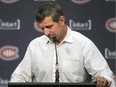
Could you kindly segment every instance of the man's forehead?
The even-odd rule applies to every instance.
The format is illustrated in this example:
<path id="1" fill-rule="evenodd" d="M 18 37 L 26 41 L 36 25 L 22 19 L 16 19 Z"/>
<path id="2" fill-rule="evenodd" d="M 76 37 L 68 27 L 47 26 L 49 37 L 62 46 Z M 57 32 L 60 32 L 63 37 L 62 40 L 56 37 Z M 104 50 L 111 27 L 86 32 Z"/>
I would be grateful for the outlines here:
<path id="1" fill-rule="evenodd" d="M 50 16 L 46 17 L 45 17 L 41 23 L 45 23 L 48 22 L 46 23 L 53 22 L 52 17 Z"/>
<path id="2" fill-rule="evenodd" d="M 37 26 L 41 28 L 49 26 L 52 26 L 54 24 L 49 22 L 50 23 L 39 23 L 41 22 L 37 23 Z"/>
<path id="3" fill-rule="evenodd" d="M 43 27 L 53 25 L 54 21 L 53 22 L 52 17 L 47 17 L 41 22 L 37 22 L 38 26 Z"/>

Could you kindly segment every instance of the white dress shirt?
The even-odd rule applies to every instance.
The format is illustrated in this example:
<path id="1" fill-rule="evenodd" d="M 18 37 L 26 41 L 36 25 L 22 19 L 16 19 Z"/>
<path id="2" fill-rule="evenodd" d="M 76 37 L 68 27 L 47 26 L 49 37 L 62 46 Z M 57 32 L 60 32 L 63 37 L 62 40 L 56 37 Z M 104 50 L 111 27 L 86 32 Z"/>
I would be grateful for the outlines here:
<path id="1" fill-rule="evenodd" d="M 59 77 L 60 82 L 90 82 L 90 77 L 92 76 L 93 79 L 98 75 L 102 76 L 106 78 L 111 81 L 113 81 L 113 74 L 108 65 L 106 61 L 100 52 L 91 40 L 86 37 L 80 33 L 75 31 L 72 31 L 68 26 L 67 34 L 63 41 L 57 46 L 57 50 L 59 66 L 60 78 Z M 56 58 L 55 49 L 55 45 L 51 40 L 50 42 L 49 38 L 44 35 L 42 36 L 37 38 L 31 41 L 28 47 L 25 55 L 22 61 L 13 73 L 11 78 L 11 82 L 31 82 L 32 80 L 32 75 L 34 75 L 36 79 L 37 82 L 55 82 L 55 68 Z"/>

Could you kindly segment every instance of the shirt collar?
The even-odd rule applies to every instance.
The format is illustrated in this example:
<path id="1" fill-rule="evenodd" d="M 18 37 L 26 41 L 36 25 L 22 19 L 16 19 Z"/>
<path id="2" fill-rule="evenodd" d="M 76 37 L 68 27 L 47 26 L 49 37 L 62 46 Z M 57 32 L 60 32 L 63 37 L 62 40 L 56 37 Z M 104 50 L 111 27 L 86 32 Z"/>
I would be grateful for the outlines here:
<path id="1" fill-rule="evenodd" d="M 72 43 L 73 42 L 72 37 L 71 29 L 67 26 L 67 33 L 63 41 L 64 42 Z"/>
<path id="2" fill-rule="evenodd" d="M 51 43 L 53 43 L 48 37 L 44 35 L 45 37 L 45 42 L 46 44 Z"/>

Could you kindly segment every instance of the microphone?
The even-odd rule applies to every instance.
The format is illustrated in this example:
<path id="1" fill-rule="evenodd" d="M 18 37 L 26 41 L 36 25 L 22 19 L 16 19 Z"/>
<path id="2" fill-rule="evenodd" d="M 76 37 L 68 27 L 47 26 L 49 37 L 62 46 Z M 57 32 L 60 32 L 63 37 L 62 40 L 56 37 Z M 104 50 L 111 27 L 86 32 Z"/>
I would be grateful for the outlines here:
<path id="1" fill-rule="evenodd" d="M 59 83 L 59 65 L 58 60 L 57 49 L 56 44 L 57 40 L 55 35 L 53 38 L 53 42 L 55 43 L 55 49 L 56 57 L 56 61 L 55 68 L 56 66 L 55 78 L 55 83 Z"/>
<path id="2" fill-rule="evenodd" d="M 56 43 L 57 41 L 56 36 L 53 37 L 53 42 Z"/>

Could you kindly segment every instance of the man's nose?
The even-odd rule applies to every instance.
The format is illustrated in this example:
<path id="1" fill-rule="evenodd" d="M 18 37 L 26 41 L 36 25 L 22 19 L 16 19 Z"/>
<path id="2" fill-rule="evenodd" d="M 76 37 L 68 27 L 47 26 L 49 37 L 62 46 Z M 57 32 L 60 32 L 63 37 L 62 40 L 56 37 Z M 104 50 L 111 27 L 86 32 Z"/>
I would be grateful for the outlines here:
<path id="1" fill-rule="evenodd" d="M 46 28 L 44 28 L 44 35 L 48 36 L 50 32 L 50 30 Z"/>

